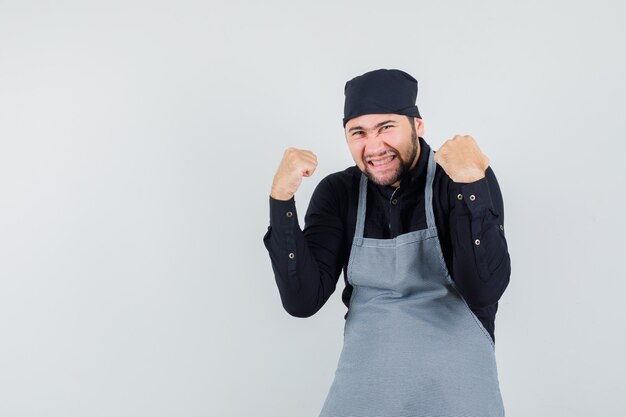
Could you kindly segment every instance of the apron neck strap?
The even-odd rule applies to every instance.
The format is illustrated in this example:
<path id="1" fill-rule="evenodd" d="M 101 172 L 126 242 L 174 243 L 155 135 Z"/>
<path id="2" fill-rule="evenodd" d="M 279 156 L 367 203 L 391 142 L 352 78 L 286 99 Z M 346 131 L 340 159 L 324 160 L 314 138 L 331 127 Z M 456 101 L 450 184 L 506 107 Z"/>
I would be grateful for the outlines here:
<path id="1" fill-rule="evenodd" d="M 432 202 L 433 194 L 433 187 L 436 165 L 434 158 L 434 151 L 430 148 L 427 167 L 427 173 L 424 196 L 427 225 L 428 229 L 436 228 Z M 359 189 L 359 196 L 357 212 L 357 219 L 354 237 L 360 241 L 363 237 L 366 213 L 367 193 L 368 178 L 363 172 L 361 175 Z"/>
<path id="2" fill-rule="evenodd" d="M 434 152 L 431 147 L 430 149 L 427 170 L 427 175 L 426 180 L 424 197 L 425 201 L 425 207 L 427 223 L 428 228 L 431 229 L 436 228 L 432 202 L 433 196 L 433 185 L 436 167 L 436 163 L 434 160 Z"/>

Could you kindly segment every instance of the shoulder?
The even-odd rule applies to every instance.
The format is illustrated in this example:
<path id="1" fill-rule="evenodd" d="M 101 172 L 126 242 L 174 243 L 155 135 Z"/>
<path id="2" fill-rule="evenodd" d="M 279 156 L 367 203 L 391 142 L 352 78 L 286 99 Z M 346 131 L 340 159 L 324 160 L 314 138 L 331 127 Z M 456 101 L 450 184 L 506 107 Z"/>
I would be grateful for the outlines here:
<path id="1" fill-rule="evenodd" d="M 325 191 L 336 194 L 344 194 L 351 191 L 360 179 L 361 170 L 355 165 L 344 169 L 344 170 L 332 173 L 323 178 L 318 185 L 316 191 L 321 188 L 321 191 Z"/>
<path id="2" fill-rule="evenodd" d="M 358 184 L 361 172 L 356 165 L 340 171 L 329 174 L 322 179 L 317 185 L 313 193 L 310 204 L 315 208 L 325 208 L 344 212 L 346 208 L 354 197 L 356 190 L 358 193 Z"/>

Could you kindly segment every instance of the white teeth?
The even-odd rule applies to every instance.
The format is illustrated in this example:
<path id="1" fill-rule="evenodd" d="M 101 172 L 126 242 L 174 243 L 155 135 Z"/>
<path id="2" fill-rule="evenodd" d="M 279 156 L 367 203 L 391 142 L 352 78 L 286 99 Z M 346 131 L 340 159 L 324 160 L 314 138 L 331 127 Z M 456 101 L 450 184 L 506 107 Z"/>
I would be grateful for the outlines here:
<path id="1" fill-rule="evenodd" d="M 393 159 L 394 156 L 392 155 L 382 160 L 374 161 L 369 161 L 373 164 L 371 165 L 377 166 L 385 164 L 389 162 Z"/>

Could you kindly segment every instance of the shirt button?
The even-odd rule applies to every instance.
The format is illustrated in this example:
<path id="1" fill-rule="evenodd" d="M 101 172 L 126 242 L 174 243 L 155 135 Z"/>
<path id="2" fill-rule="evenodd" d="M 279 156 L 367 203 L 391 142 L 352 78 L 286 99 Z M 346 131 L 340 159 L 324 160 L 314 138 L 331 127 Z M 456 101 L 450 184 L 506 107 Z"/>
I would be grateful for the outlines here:
<path id="1" fill-rule="evenodd" d="M 500 227 L 500 230 L 503 230 L 503 225 L 498 226 Z"/>
<path id="2" fill-rule="evenodd" d="M 476 197 L 474 196 L 476 195 L 470 195 L 470 197 L 469 197 L 471 201 L 474 201 Z"/>
<path id="3" fill-rule="evenodd" d="M 290 259 L 294 259 L 295 255 L 292 251 L 291 254 L 290 252 L 288 256 Z"/>
<path id="4" fill-rule="evenodd" d="M 480 245 L 480 240 L 478 239 L 476 239 L 474 243 L 476 244 L 474 245 Z"/>
<path id="5" fill-rule="evenodd" d="M 398 204 L 397 203 L 397 199 L 394 199 L 390 202 L 394 205 Z"/>
<path id="6" fill-rule="evenodd" d="M 287 213 L 286 211 L 286 216 L 288 217 L 292 217 L 293 215 L 294 214 L 290 211 L 288 211 Z"/>
<path id="7" fill-rule="evenodd" d="M 458 194 L 457 197 L 458 200 L 462 200 L 463 197 L 462 194 Z"/>

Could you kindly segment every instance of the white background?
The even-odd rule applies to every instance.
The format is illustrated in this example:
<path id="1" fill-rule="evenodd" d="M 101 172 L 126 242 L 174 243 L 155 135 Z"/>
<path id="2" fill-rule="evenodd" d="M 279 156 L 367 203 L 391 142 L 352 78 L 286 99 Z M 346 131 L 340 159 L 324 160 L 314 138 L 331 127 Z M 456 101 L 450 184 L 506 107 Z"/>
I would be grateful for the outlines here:
<path id="1" fill-rule="evenodd" d="M 342 132 L 343 88 L 346 80 L 376 68 L 402 68 L 419 80 L 418 104 L 426 127 L 424 138 L 435 150 L 455 134 L 472 134 L 490 159 L 504 196 L 507 239 L 512 261 L 511 283 L 501 300 L 496 323 L 496 353 L 507 416 L 623 416 L 626 411 L 625 369 L 624 196 L 626 34 L 622 1 L 331 2 L 254 1 L 0 1 L 0 416 L 229 416 L 317 417 L 331 382 L 341 347 L 345 308 L 340 299 L 344 279 L 320 313 L 308 319 L 293 318 L 283 310 L 262 238 L 269 223 L 268 198 L 271 182 L 283 150 L 290 145 L 316 152 L 320 164 L 314 176 L 305 180 L 296 198 L 301 225 L 311 192 L 322 177 L 353 164 Z"/>

